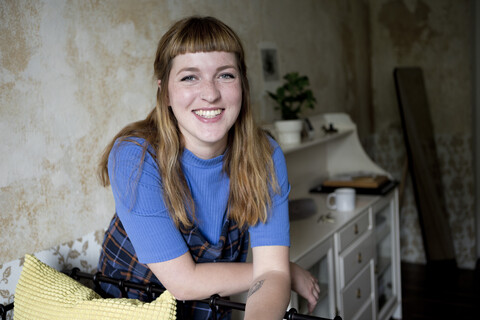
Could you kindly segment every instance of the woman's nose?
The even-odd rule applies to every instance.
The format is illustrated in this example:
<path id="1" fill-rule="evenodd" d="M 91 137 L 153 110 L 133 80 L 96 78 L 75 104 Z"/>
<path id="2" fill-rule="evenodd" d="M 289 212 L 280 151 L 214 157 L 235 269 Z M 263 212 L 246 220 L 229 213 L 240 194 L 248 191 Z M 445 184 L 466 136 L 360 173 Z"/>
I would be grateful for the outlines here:
<path id="1" fill-rule="evenodd" d="M 220 96 L 220 92 L 215 81 L 205 81 L 203 84 L 201 91 L 201 98 L 206 101 L 211 102 L 209 103 L 216 101 Z"/>

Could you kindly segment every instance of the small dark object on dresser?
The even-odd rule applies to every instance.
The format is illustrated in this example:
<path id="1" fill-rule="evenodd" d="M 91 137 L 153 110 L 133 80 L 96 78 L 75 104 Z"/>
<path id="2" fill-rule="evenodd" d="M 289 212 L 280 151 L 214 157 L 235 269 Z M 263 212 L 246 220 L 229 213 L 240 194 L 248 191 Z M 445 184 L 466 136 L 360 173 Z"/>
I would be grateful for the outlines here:
<path id="1" fill-rule="evenodd" d="M 289 215 L 291 221 L 303 219 L 307 218 L 313 215 L 317 212 L 317 208 L 315 203 L 312 198 L 301 198 L 303 199 L 289 200 Z"/>

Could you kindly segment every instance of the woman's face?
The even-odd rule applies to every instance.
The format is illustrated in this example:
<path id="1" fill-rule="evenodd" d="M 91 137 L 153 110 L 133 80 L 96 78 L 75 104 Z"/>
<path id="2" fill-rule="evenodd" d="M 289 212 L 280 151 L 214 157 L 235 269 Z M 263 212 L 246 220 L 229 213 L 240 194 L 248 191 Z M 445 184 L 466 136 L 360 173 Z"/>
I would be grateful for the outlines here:
<path id="1" fill-rule="evenodd" d="M 184 138 L 186 148 L 201 158 L 208 159 L 222 154 L 226 148 L 228 132 L 235 122 L 239 114 L 242 102 L 242 85 L 235 55 L 229 52 L 198 52 L 179 55 L 173 59 L 172 68 L 169 76 L 168 89 L 169 103 L 178 122 L 179 128 Z"/>

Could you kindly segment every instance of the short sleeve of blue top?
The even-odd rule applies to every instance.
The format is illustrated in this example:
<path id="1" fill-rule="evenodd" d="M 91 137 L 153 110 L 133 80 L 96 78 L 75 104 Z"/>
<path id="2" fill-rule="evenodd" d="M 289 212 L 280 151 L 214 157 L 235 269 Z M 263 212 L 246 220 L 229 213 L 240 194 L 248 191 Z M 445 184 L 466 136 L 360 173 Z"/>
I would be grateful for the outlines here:
<path id="1" fill-rule="evenodd" d="M 145 263 L 152 263 L 170 260 L 180 256 L 189 250 L 181 233 L 174 225 L 163 199 L 161 177 L 150 146 L 143 156 L 142 145 L 146 143 L 143 139 L 131 138 L 124 141 L 116 143 L 109 156 L 108 163 L 108 170 L 116 207 L 117 213 L 134 247 L 140 262 Z M 218 243 L 224 222 L 227 218 L 227 206 L 229 191 L 229 178 L 222 170 L 223 155 L 215 158 L 206 160 L 198 158 L 188 150 L 184 150 L 181 160 L 183 170 L 194 200 L 197 225 L 201 233 L 213 244 Z M 273 202 L 266 222 L 249 227 L 250 241 L 252 247 L 277 245 L 282 246 L 290 246 L 289 230 L 288 195 L 290 191 L 284 155 L 276 141 L 270 140 L 274 149 L 273 158 L 280 192 L 272 197 Z M 144 155 L 144 160 L 142 165 L 141 160 Z"/>

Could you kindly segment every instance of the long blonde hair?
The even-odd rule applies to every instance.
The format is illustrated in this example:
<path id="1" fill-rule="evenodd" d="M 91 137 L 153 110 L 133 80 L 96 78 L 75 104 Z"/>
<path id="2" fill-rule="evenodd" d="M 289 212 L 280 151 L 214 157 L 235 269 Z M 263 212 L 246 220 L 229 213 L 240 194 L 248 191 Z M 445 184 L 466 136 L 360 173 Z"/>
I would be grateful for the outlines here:
<path id="1" fill-rule="evenodd" d="M 223 169 L 230 178 L 230 187 L 228 203 L 228 213 L 230 218 L 235 220 L 240 226 L 253 225 L 267 220 L 268 209 L 272 204 L 272 195 L 279 190 L 272 158 L 273 149 L 265 132 L 255 125 L 251 108 L 249 87 L 243 47 L 239 38 L 227 25 L 212 17 L 194 17 L 183 19 L 175 23 L 159 41 L 154 64 L 154 76 L 164 84 L 168 84 L 172 61 L 175 56 L 187 53 L 221 51 L 235 53 L 242 85 L 242 105 L 238 118 L 228 134 L 228 146 L 224 158 Z M 162 181 L 163 197 L 171 216 L 177 227 L 183 226 L 188 227 L 192 225 L 188 212 L 195 219 L 194 202 L 181 167 L 180 158 L 184 149 L 182 137 L 176 120 L 168 104 L 168 86 L 157 89 L 157 104 L 144 120 L 128 125 L 120 131 L 105 149 L 99 165 L 99 177 L 104 186 L 109 186 L 108 167 L 108 156 L 117 139 L 125 140 L 131 137 L 139 137 L 145 139 L 155 150 L 154 157 L 158 165 Z M 138 165 L 142 166 L 148 145 L 143 145 L 143 155 Z"/>

